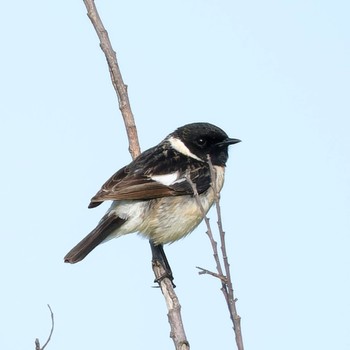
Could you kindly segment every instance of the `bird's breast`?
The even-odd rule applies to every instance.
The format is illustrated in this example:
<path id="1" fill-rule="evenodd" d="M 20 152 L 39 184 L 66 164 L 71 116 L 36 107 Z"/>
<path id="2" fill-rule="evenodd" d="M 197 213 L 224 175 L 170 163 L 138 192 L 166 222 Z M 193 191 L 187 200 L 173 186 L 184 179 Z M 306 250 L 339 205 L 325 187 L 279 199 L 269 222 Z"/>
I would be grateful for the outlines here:
<path id="1" fill-rule="evenodd" d="M 155 244 L 164 244 L 171 243 L 184 237 L 195 229 L 203 219 L 203 213 L 194 195 L 184 195 L 182 196 L 165 197 L 144 201 L 132 200 L 114 201 L 109 211 L 111 215 L 115 215 L 127 221 L 121 227 L 108 237 L 108 239 L 121 236 L 133 232 L 138 232 L 149 239 L 153 240 Z M 211 185 L 206 191 L 198 196 L 205 214 L 206 214 L 215 201 L 215 192 Z M 220 193 L 224 182 L 224 167 L 214 166 L 216 177 L 214 188 Z"/>
<path id="2" fill-rule="evenodd" d="M 203 219 L 203 213 L 195 197 L 190 194 L 185 196 L 167 197 L 152 200 L 140 232 L 142 234 L 153 240 L 157 244 L 162 244 L 171 243 L 184 237 L 195 229 Z M 205 214 L 206 214 L 215 201 L 215 195 L 213 187 L 209 187 L 207 191 L 198 196 Z M 223 187 L 224 179 L 224 167 L 213 166 L 216 173 L 216 182 L 214 186 L 219 193 Z"/>

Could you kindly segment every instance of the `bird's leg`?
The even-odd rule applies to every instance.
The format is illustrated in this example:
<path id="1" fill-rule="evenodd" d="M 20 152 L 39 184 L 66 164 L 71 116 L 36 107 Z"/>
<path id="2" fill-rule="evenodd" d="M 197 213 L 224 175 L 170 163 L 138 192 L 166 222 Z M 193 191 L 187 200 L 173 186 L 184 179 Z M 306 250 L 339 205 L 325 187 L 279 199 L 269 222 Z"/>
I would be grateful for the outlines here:
<path id="1" fill-rule="evenodd" d="M 162 245 L 161 244 L 157 245 L 156 246 L 152 240 L 149 240 L 152 252 L 152 263 L 154 264 L 158 262 L 164 269 L 165 270 L 165 274 L 159 278 L 158 278 L 154 281 L 158 283 L 165 278 L 169 278 L 171 282 L 174 279 L 171 268 L 169 264 Z M 175 287 L 174 283 L 172 287 Z"/>

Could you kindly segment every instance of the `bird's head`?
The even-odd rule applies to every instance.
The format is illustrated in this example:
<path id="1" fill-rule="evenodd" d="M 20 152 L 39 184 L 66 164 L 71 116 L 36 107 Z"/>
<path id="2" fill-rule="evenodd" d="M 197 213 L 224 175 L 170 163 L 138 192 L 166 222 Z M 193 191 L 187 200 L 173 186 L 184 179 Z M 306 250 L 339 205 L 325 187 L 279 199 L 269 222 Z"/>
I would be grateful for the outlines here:
<path id="1" fill-rule="evenodd" d="M 169 135 L 168 140 L 173 148 L 185 155 L 201 161 L 208 162 L 208 154 L 213 165 L 225 166 L 228 158 L 228 146 L 240 142 L 240 139 L 229 138 L 227 134 L 220 128 L 212 124 L 206 123 L 191 123 L 178 128 L 176 131 Z"/>

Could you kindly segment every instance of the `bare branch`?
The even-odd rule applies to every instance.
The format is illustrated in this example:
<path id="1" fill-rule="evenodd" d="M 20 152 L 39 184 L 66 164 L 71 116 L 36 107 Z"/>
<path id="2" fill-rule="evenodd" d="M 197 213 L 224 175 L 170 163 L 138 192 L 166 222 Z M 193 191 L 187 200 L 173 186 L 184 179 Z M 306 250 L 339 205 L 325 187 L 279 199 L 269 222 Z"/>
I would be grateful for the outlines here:
<path id="1" fill-rule="evenodd" d="M 198 192 L 196 186 L 191 179 L 188 172 L 186 176 L 186 178 L 192 189 L 194 194 L 194 198 L 196 199 L 197 204 L 200 209 L 205 222 L 207 227 L 207 232 L 206 232 L 209 238 L 213 251 L 213 256 L 216 263 L 216 268 L 218 272 L 218 274 L 224 278 L 223 272 L 221 264 L 218 253 L 217 244 L 217 243 L 214 238 L 213 235 L 209 219 L 206 215 L 202 204 L 200 200 Z M 222 287 L 226 290 L 226 285 L 224 282 Z M 211 173 L 211 178 L 213 182 L 213 176 Z"/>
<path id="2" fill-rule="evenodd" d="M 230 270 L 230 265 L 228 261 L 227 253 L 226 248 L 225 233 L 223 229 L 220 202 L 220 198 L 219 191 L 216 187 L 216 173 L 211 161 L 210 157 L 208 155 L 208 161 L 210 169 L 212 182 L 212 186 L 215 194 L 215 201 L 218 221 L 217 222 L 220 235 L 221 248 L 225 269 L 226 276 L 225 291 L 224 293 L 227 304 L 234 329 L 236 342 L 238 350 L 244 350 L 242 334 L 241 327 L 241 317 L 237 314 L 236 303 L 237 300 L 234 295 Z"/>
<path id="3" fill-rule="evenodd" d="M 209 155 L 208 156 L 208 162 L 210 170 L 211 182 L 211 186 L 214 192 L 214 199 L 216 207 L 218 220 L 217 222 L 220 235 L 221 249 L 225 270 L 226 276 L 223 273 L 217 247 L 217 243 L 214 239 L 209 219 L 205 215 L 204 209 L 200 200 L 196 186 L 191 180 L 189 175 L 187 175 L 187 180 L 191 186 L 198 205 L 204 218 L 207 228 L 207 234 L 210 240 L 212 246 L 214 259 L 216 263 L 217 274 L 206 269 L 198 268 L 202 271 L 198 274 L 208 274 L 221 280 L 221 290 L 225 298 L 231 319 L 232 320 L 235 337 L 238 350 L 244 350 L 241 328 L 241 317 L 237 314 L 236 305 L 236 301 L 233 290 L 229 264 L 226 250 L 225 235 L 222 224 L 220 201 L 220 196 L 219 191 L 216 187 L 216 172 L 211 162 Z"/>
<path id="4" fill-rule="evenodd" d="M 189 173 L 189 169 L 186 175 L 186 179 L 190 185 L 193 191 L 194 195 L 194 197 L 201 212 L 207 227 L 207 232 L 206 232 L 210 240 L 212 246 L 214 259 L 216 263 L 216 267 L 219 274 L 219 275 L 223 276 L 223 274 L 221 264 L 218 253 L 217 246 L 217 242 L 214 240 L 213 235 L 210 224 L 209 218 L 207 217 L 202 204 L 199 197 L 196 185 L 195 185 L 191 179 Z"/>
<path id="5" fill-rule="evenodd" d="M 216 181 L 212 181 L 214 188 L 215 193 L 218 193 L 215 197 L 215 201 L 218 221 L 217 221 L 220 237 L 222 256 L 224 264 L 226 277 L 226 283 L 225 281 L 226 288 L 225 297 L 229 311 L 231 320 L 232 320 L 234 329 L 236 342 L 238 350 L 244 350 L 243 342 L 241 326 L 241 317 L 237 314 L 236 303 L 237 300 L 234 296 L 234 294 L 229 263 L 226 249 L 225 232 L 223 229 L 220 202 L 220 197 L 218 191 L 215 187 Z M 211 173 L 215 176 L 214 169 L 209 158 L 209 164 L 211 169 Z"/>
<path id="6" fill-rule="evenodd" d="M 119 108 L 122 114 L 128 137 L 129 143 L 129 150 L 134 160 L 140 153 L 140 149 L 136 127 L 133 114 L 131 108 L 127 91 L 127 86 L 124 84 L 117 60 L 116 53 L 113 49 L 107 32 L 101 20 L 94 2 L 94 0 L 83 0 L 88 12 L 88 16 L 91 21 L 100 40 L 100 46 L 105 55 L 108 65 L 112 83 L 117 95 L 119 104 Z"/>
<path id="7" fill-rule="evenodd" d="M 123 117 L 129 141 L 129 150 L 134 160 L 140 153 L 140 149 L 138 140 L 137 131 L 127 92 L 127 87 L 124 83 L 122 77 L 117 60 L 116 54 L 112 47 L 108 34 L 102 22 L 95 5 L 94 0 L 83 0 L 88 12 L 88 15 L 96 31 L 100 41 L 100 46 L 106 57 L 111 77 L 112 83 L 117 95 L 119 103 L 119 107 Z M 171 329 L 171 338 L 173 339 L 176 350 L 189 350 L 189 345 L 184 330 L 181 317 L 181 307 L 178 299 L 174 291 L 173 285 L 169 278 L 162 278 L 165 274 L 164 268 L 158 264 L 153 264 L 153 271 L 163 293 L 168 309 L 168 318 Z"/>
<path id="8" fill-rule="evenodd" d="M 40 343 L 38 338 L 35 339 L 35 350 L 44 350 L 46 346 L 47 346 L 51 339 L 54 329 L 54 315 L 51 308 L 49 304 L 47 305 L 50 311 L 51 319 L 51 329 L 47 340 L 43 346 L 41 348 Z"/>
<path id="9" fill-rule="evenodd" d="M 160 287 L 165 299 L 168 311 L 168 319 L 171 329 L 170 336 L 173 340 L 176 350 L 189 350 L 190 348 L 189 342 L 187 340 L 185 332 L 183 325 L 181 314 L 181 306 L 177 297 L 175 293 L 172 281 L 168 278 L 161 278 L 167 274 L 163 266 L 157 262 L 153 262 L 153 269 L 158 281 Z"/>
<path id="10" fill-rule="evenodd" d="M 224 276 L 219 274 L 203 268 L 196 266 L 196 268 L 200 270 L 198 273 L 199 275 L 208 274 L 219 279 L 223 282 L 225 283 L 227 282 L 227 278 Z"/>

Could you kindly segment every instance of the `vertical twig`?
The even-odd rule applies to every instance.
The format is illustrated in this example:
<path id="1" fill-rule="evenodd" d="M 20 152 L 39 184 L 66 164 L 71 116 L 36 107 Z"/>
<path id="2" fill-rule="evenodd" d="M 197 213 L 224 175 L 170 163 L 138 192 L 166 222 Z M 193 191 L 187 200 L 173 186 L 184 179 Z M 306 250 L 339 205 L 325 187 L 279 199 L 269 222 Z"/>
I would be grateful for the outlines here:
<path id="1" fill-rule="evenodd" d="M 244 350 L 242 333 L 241 326 L 241 317 L 238 315 L 236 307 L 236 300 L 234 296 L 234 292 L 232 282 L 229 262 L 226 249 L 225 232 L 223 229 L 220 201 L 220 195 L 218 190 L 216 187 L 216 175 L 215 170 L 212 164 L 210 157 L 208 155 L 208 161 L 210 169 L 211 174 L 212 184 L 215 196 L 215 203 L 217 214 L 217 222 L 220 235 L 221 251 L 225 269 L 226 282 L 225 289 L 225 297 L 229 311 L 230 317 L 233 323 L 233 327 L 235 334 L 235 338 L 238 350 Z"/>
<path id="2" fill-rule="evenodd" d="M 119 103 L 119 107 L 123 117 L 129 141 L 129 150 L 134 160 L 140 153 L 140 149 L 138 140 L 137 131 L 127 92 L 127 87 L 124 83 L 122 77 L 117 60 L 116 54 L 112 47 L 108 34 L 102 22 L 95 5 L 94 0 L 83 0 L 88 12 L 88 16 L 90 19 L 100 40 L 100 46 L 105 55 L 108 65 L 112 83 L 117 95 Z M 171 334 L 176 350 L 189 350 L 189 345 L 185 333 L 181 317 L 181 307 L 171 281 L 167 278 L 162 278 L 165 274 L 163 267 L 158 264 L 153 264 L 153 269 L 156 279 L 160 281 L 159 284 L 165 299 L 168 310 L 168 318 L 171 329 Z"/>
<path id="3" fill-rule="evenodd" d="M 221 249 L 225 270 L 225 274 L 224 276 L 217 248 L 217 243 L 214 239 L 209 219 L 206 216 L 204 209 L 200 200 L 196 186 L 192 181 L 188 175 L 187 180 L 191 186 L 198 205 L 204 218 L 207 228 L 207 234 L 210 240 L 211 246 L 212 246 L 214 259 L 216 263 L 217 274 L 201 267 L 196 267 L 200 270 L 199 274 L 209 274 L 221 280 L 221 290 L 225 299 L 233 326 L 237 348 L 239 350 L 244 350 L 241 328 L 241 318 L 238 314 L 236 308 L 236 301 L 233 290 L 229 264 L 226 250 L 225 235 L 222 223 L 220 203 L 220 195 L 218 190 L 216 187 L 216 172 L 211 162 L 209 155 L 208 156 L 208 161 L 211 179 L 211 186 L 214 193 L 214 200 L 216 207 L 218 220 L 217 222 L 220 235 Z"/>
<path id="4" fill-rule="evenodd" d="M 186 177 L 188 182 L 192 188 L 197 204 L 200 210 L 207 227 L 206 235 L 208 235 L 213 251 L 213 256 L 216 263 L 216 268 L 218 272 L 218 275 L 222 281 L 222 291 L 226 299 L 227 298 L 226 283 L 226 278 L 223 273 L 217 247 L 217 243 L 214 238 L 212 232 L 209 218 L 207 217 L 204 209 L 200 200 L 196 185 L 193 182 L 188 174 Z M 216 275 L 215 274 L 205 269 L 199 268 L 204 273 L 208 273 L 212 275 Z M 211 178 L 213 182 L 213 174 L 211 174 Z"/>

